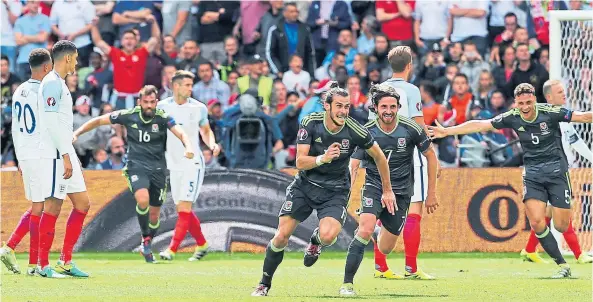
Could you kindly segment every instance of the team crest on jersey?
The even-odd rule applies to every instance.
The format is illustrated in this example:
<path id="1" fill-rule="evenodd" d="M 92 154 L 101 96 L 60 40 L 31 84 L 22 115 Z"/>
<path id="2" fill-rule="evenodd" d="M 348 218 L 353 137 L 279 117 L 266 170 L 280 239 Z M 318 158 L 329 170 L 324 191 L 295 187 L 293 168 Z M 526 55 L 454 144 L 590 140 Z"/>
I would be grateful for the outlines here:
<path id="1" fill-rule="evenodd" d="M 130 178 L 132 182 L 136 182 L 138 180 L 138 176 L 136 175 L 132 175 Z"/>
<path id="2" fill-rule="evenodd" d="M 28 94 L 28 90 L 27 92 L 24 88 L 22 91 L 21 89 L 21 96 L 23 97 L 27 97 Z"/>
<path id="3" fill-rule="evenodd" d="M 366 207 L 372 207 L 373 205 L 373 199 L 368 197 L 364 197 L 363 200 L 363 206 Z"/>
<path id="4" fill-rule="evenodd" d="M 293 206 L 293 202 L 291 201 L 285 201 L 284 205 L 283 203 L 283 207 L 282 209 L 287 212 L 291 211 Z"/>
<path id="5" fill-rule="evenodd" d="M 545 122 L 541 122 L 540 125 L 541 134 L 547 134 L 549 133 L 549 129 L 547 123 Z"/>
<path id="6" fill-rule="evenodd" d="M 159 131 L 159 127 L 158 124 L 153 124 L 152 127 L 152 132 L 157 132 Z"/>
<path id="7" fill-rule="evenodd" d="M 298 139 L 302 141 L 303 140 L 304 140 L 308 137 L 308 133 L 306 129 L 303 128 L 299 130 L 298 135 Z"/>
<path id="8" fill-rule="evenodd" d="M 132 61 L 134 62 L 138 62 L 139 61 L 139 57 L 137 55 L 133 55 L 132 57 Z"/>
<path id="9" fill-rule="evenodd" d="M 341 143 L 341 147 L 344 149 L 348 149 L 350 145 L 350 143 L 348 139 L 343 139 Z"/>
<path id="10" fill-rule="evenodd" d="M 46 101 L 48 106 L 54 106 L 56 105 L 56 101 L 55 98 L 51 97 L 48 97 Z"/>
<path id="11" fill-rule="evenodd" d="M 398 147 L 405 147 L 406 145 L 406 139 L 404 138 L 398 138 Z"/>

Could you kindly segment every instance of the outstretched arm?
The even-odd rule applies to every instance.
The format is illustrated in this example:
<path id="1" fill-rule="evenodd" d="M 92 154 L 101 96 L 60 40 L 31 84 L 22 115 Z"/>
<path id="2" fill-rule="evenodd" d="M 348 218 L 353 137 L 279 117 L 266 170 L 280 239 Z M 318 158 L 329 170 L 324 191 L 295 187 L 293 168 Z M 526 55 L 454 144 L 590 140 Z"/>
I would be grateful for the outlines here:
<path id="1" fill-rule="evenodd" d="M 572 114 L 571 122 L 584 123 L 592 123 L 593 121 L 593 111 L 585 112 L 574 111 Z"/>
<path id="2" fill-rule="evenodd" d="M 112 123 L 111 122 L 110 117 L 111 113 L 107 114 L 105 114 L 101 116 L 96 117 L 85 123 L 80 127 L 74 131 L 73 143 L 75 140 L 76 142 L 77 137 L 100 126 L 104 125 L 108 125 Z"/>
<path id="3" fill-rule="evenodd" d="M 435 121 L 437 126 L 428 126 L 429 132 L 429 136 L 432 138 L 440 138 L 452 135 L 460 135 L 485 131 L 491 131 L 495 129 L 492 124 L 492 120 L 471 120 L 473 121 L 468 121 L 456 126 L 445 128 L 436 121 Z"/>

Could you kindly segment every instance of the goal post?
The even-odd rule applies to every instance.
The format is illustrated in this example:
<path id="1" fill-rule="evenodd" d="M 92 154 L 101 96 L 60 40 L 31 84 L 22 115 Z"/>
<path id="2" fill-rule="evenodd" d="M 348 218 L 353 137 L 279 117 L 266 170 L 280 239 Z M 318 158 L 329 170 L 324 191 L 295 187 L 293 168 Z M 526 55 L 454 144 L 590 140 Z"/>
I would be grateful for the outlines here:
<path id="1" fill-rule="evenodd" d="M 550 42 L 549 49 L 550 79 L 558 79 L 564 84 L 567 98 L 567 107 L 574 110 L 585 111 L 592 111 L 592 103 L 593 49 L 593 11 L 576 11 L 567 10 L 563 11 L 549 11 Z M 593 196 L 591 163 L 573 151 L 575 160 L 570 173 L 573 192 L 573 225 L 579 239 L 583 252 L 593 252 L 592 234 L 593 228 Z M 574 124 L 573 126 L 590 149 L 593 143 L 593 133 L 591 124 Z M 561 234 L 554 232 L 563 253 L 572 255 Z"/>

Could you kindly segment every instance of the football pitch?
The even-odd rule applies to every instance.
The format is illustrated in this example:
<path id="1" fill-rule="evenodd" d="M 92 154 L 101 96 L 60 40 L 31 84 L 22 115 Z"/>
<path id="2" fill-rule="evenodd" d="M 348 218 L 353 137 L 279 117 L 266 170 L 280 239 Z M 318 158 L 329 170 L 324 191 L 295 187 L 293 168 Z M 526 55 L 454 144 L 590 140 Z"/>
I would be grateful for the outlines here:
<path id="1" fill-rule="evenodd" d="M 249 297 L 260 278 L 264 254 L 212 253 L 200 262 L 187 262 L 188 254 L 178 254 L 172 263 L 145 264 L 139 254 L 125 253 L 79 253 L 74 256 L 79 266 L 91 274 L 90 279 L 44 279 L 40 277 L 29 277 L 23 271 L 21 275 L 13 275 L 2 266 L 2 301 L 236 301 L 340 301 L 348 299 L 375 301 L 387 301 L 396 299 L 418 301 L 438 300 L 465 301 L 592 301 L 592 265 L 577 265 L 572 255 L 566 259 L 572 266 L 573 279 L 555 280 L 547 279 L 556 269 L 555 265 L 533 264 L 520 261 L 518 254 L 460 253 L 420 254 L 420 266 L 439 279 L 431 281 L 409 280 L 382 280 L 373 278 L 373 266 L 372 251 L 368 251 L 355 279 L 355 286 L 358 296 L 345 298 L 338 295 L 338 290 L 342 282 L 345 258 L 345 252 L 325 252 L 312 268 L 303 267 L 301 252 L 286 253 L 284 261 L 276 273 L 273 286 L 268 297 Z M 403 254 L 391 254 L 388 260 L 391 268 L 400 273 L 403 269 Z M 27 254 L 19 254 L 17 258 L 22 271 L 26 268 Z M 58 254 L 52 254 L 50 259 L 55 262 Z"/>

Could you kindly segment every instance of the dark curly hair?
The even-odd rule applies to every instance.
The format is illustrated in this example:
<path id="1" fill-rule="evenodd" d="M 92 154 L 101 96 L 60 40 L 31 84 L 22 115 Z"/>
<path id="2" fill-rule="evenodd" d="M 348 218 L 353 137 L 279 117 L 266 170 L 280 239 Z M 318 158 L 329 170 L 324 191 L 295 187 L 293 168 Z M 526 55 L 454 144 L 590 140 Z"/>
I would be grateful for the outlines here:
<path id="1" fill-rule="evenodd" d="M 376 84 L 371 86 L 368 93 L 368 99 L 371 100 L 372 106 L 373 107 L 369 108 L 375 112 L 379 102 L 382 98 L 387 97 L 392 97 L 396 99 L 399 107 L 400 105 L 400 96 L 394 88 L 386 84 Z"/>
<path id="2" fill-rule="evenodd" d="M 333 100 L 334 96 L 338 95 L 344 97 L 349 97 L 349 95 L 348 91 L 342 88 L 340 88 L 338 82 L 334 81 L 332 81 L 328 83 L 329 85 L 329 89 L 326 93 L 325 91 L 324 101 L 329 104 L 331 105 L 331 104 Z"/>

